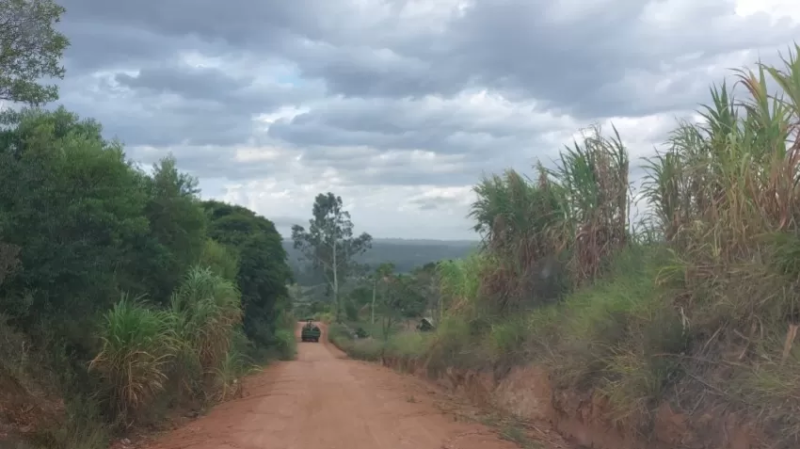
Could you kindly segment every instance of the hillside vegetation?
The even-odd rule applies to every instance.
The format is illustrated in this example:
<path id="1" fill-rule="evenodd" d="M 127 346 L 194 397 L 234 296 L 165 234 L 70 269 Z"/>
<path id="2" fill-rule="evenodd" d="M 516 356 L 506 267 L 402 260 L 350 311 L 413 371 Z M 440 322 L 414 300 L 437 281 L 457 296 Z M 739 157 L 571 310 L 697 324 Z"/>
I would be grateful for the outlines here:
<path id="1" fill-rule="evenodd" d="M 646 161 L 647 176 L 639 195 L 648 205 L 652 215 L 634 226 L 631 221 L 630 160 L 621 136 L 596 129 L 562 151 L 556 168 L 549 170 L 538 164 L 534 182 L 513 170 L 484 179 L 475 188 L 478 198 L 472 210 L 476 230 L 486 237 L 479 255 L 438 264 L 435 290 L 442 316 L 434 333 L 400 332 L 389 338 L 352 338 L 352 328 L 333 328 L 332 337 L 351 353 L 363 358 L 394 357 L 424 361 L 431 372 L 447 367 L 490 369 L 500 375 L 515 364 L 546 366 L 556 387 L 565 391 L 594 391 L 607 399 L 611 411 L 607 425 L 652 439 L 656 411 L 665 404 L 705 430 L 708 447 L 716 447 L 712 440 L 723 436 L 706 419 L 733 419 L 740 429 L 752 429 L 762 447 L 789 448 L 800 445 L 800 348 L 796 343 L 800 287 L 800 178 L 800 61 L 796 49 L 783 66 L 762 66 L 735 72 L 736 100 L 730 83 L 711 88 L 711 102 L 700 110 L 702 121 L 678 123 L 660 154 Z"/>
<path id="2" fill-rule="evenodd" d="M 175 159 L 167 156 L 147 172 L 127 157 L 122 144 L 104 139 L 99 122 L 81 118 L 62 108 L 47 110 L 36 107 L 58 97 L 56 87 L 39 85 L 40 78 L 64 76 L 58 61 L 69 40 L 52 28 L 64 10 L 49 0 L 0 2 L 0 29 L 3 53 L 0 63 L 0 97 L 15 106 L 0 113 L 0 418 L 0 446 L 10 434 L 19 433 L 35 447 L 88 449 L 108 447 L 111 437 L 138 427 L 161 424 L 171 412 L 201 411 L 210 404 L 238 394 L 240 376 L 252 366 L 276 357 L 291 357 L 295 348 L 287 287 L 292 280 L 281 239 L 272 222 L 242 207 L 198 199 L 197 180 L 178 170 Z M 31 32 L 18 33 L 18 23 L 31 23 Z"/>

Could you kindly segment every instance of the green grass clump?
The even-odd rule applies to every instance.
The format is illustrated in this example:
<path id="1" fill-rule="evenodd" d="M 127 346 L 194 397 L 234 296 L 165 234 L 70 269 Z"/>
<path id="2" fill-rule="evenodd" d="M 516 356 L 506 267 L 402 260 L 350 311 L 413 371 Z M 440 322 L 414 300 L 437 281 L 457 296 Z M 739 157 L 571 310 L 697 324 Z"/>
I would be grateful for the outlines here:
<path id="1" fill-rule="evenodd" d="M 384 352 L 384 344 L 382 341 L 371 338 L 352 340 L 345 346 L 347 354 L 358 360 L 375 361 L 380 360 Z"/>
<path id="2" fill-rule="evenodd" d="M 277 352 L 280 359 L 285 360 L 290 360 L 296 355 L 297 342 L 293 330 L 285 328 L 278 328 L 275 333 L 275 341 L 274 348 Z"/>
<path id="3" fill-rule="evenodd" d="M 214 379 L 214 386 L 213 390 L 215 394 L 214 399 L 219 402 L 223 402 L 232 398 L 241 397 L 242 391 L 242 378 L 246 375 L 255 372 L 259 369 L 252 359 L 247 355 L 250 346 L 249 342 L 241 331 L 236 331 L 232 340 L 231 346 L 217 367 L 213 369 Z"/>
<path id="4" fill-rule="evenodd" d="M 90 369 L 99 373 L 109 388 L 105 398 L 110 408 L 125 421 L 136 419 L 137 413 L 148 408 L 157 396 L 163 404 L 174 396 L 179 402 L 199 397 L 203 400 L 225 400 L 236 393 L 241 375 L 247 371 L 250 364 L 245 354 L 249 346 L 241 331 L 241 310 L 239 293 L 232 283 L 216 274 L 211 269 L 194 267 L 173 295 L 170 310 L 159 310 L 124 297 L 106 315 L 101 331 L 101 349 L 90 365 Z"/>
<path id="5" fill-rule="evenodd" d="M 383 341 L 371 337 L 360 339 L 353 339 L 354 332 L 346 325 L 342 323 L 332 323 L 328 329 L 328 338 L 333 344 L 353 358 L 358 360 L 375 361 L 380 360 L 384 353 L 385 345 Z"/>
<path id="6" fill-rule="evenodd" d="M 234 284 L 217 275 L 209 269 L 194 267 L 190 271 L 185 280 L 173 296 L 171 303 L 174 316 L 177 335 L 191 353 L 197 354 L 202 367 L 207 370 L 216 367 L 229 351 L 234 329 L 241 321 L 241 306 L 240 295 Z"/>
<path id="7" fill-rule="evenodd" d="M 107 383 L 109 405 L 124 417 L 144 407 L 165 388 L 171 361 L 178 351 L 179 341 L 175 333 L 171 315 L 166 312 L 152 310 L 124 296 L 105 316 L 105 324 L 101 330 L 102 348 L 91 363 L 90 368 L 100 373 Z"/>
<path id="8" fill-rule="evenodd" d="M 394 357 L 398 357 L 410 359 L 415 359 L 425 354 L 431 342 L 432 335 L 416 332 L 400 332 L 390 337 L 386 344 L 386 354 Z"/>
<path id="9" fill-rule="evenodd" d="M 344 324 L 340 323 L 331 323 L 328 327 L 328 338 L 330 341 L 338 346 L 341 343 L 345 343 L 349 340 L 352 340 L 353 338 L 349 328 Z"/>
<path id="10" fill-rule="evenodd" d="M 113 436 L 111 428 L 101 412 L 102 408 L 95 400 L 80 396 L 74 396 L 66 403 L 64 420 L 58 425 L 37 430 L 33 436 L 31 443 L 37 448 L 58 449 L 104 449 L 108 448 Z"/>

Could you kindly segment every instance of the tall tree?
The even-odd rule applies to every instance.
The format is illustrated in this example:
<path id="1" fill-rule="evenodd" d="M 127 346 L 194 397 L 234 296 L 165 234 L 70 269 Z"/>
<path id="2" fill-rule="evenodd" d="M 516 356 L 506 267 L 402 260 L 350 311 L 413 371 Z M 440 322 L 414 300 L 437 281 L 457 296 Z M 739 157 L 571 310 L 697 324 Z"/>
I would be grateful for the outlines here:
<path id="1" fill-rule="evenodd" d="M 200 191 L 197 187 L 198 181 L 187 174 L 178 171 L 175 158 L 170 155 L 153 165 L 153 175 L 147 184 L 150 198 L 145 213 L 150 222 L 151 236 L 163 250 L 159 256 L 151 255 L 150 268 L 155 272 L 146 277 L 152 277 L 154 284 L 150 291 L 159 298 L 168 298 L 170 293 L 175 289 L 191 265 L 198 261 L 205 247 L 206 235 L 206 217 L 197 195 Z"/>
<path id="2" fill-rule="evenodd" d="M 384 340 L 388 340 L 389 336 L 394 328 L 404 319 L 419 317 L 423 312 L 425 305 L 425 299 L 414 291 L 413 283 L 415 282 L 413 276 L 402 274 L 395 274 L 388 272 L 382 277 L 383 288 L 378 302 L 376 307 L 381 319 L 382 336 Z"/>
<path id="3" fill-rule="evenodd" d="M 65 9 L 51 0 L 1 0 L 0 5 L 0 99 L 37 105 L 43 104 L 58 98 L 58 91 L 56 85 L 41 85 L 40 80 L 46 77 L 63 78 L 65 70 L 59 63 L 64 50 L 69 44 L 68 38 L 54 29 L 54 24 L 59 22 Z"/>
<path id="4" fill-rule="evenodd" d="M 300 250 L 309 263 L 324 274 L 326 280 L 332 291 L 334 302 L 336 319 L 340 318 L 341 311 L 339 293 L 339 288 L 342 281 L 352 274 L 358 267 L 353 258 L 371 248 L 372 237 L 368 233 L 363 233 L 355 238 L 353 234 L 353 225 L 349 213 L 344 209 L 341 197 L 329 192 L 317 195 L 312 211 L 313 217 L 309 222 L 309 230 L 296 224 L 292 228 L 292 237 L 295 248 Z"/>
<path id="5" fill-rule="evenodd" d="M 287 263 L 285 250 L 282 245 L 282 238 L 271 221 L 243 207 L 214 201 L 205 201 L 203 205 L 209 218 L 208 235 L 214 240 L 231 248 L 238 255 L 239 263 L 237 283 L 242 295 L 243 319 L 244 330 L 248 338 L 262 349 L 277 343 L 276 331 L 279 317 L 291 307 L 287 286 L 293 281 L 291 271 Z"/>

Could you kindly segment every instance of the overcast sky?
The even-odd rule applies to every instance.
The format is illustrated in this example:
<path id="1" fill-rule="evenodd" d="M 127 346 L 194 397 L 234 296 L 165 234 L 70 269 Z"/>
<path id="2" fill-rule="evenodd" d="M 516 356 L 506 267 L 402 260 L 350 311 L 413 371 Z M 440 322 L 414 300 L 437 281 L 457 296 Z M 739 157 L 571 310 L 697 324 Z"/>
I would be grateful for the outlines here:
<path id="1" fill-rule="evenodd" d="M 483 174 L 514 168 L 527 174 L 537 158 L 549 162 L 579 129 L 592 123 L 617 124 L 635 162 L 649 154 L 676 122 L 707 99 L 709 83 L 721 81 L 732 69 L 759 59 L 774 60 L 800 35 L 800 5 L 791 0 L 580 0 L 141 0 L 135 1 L 59 0 L 67 9 L 61 27 L 73 43 L 65 55 L 66 78 L 61 84 L 61 104 L 83 116 L 97 118 L 108 136 L 123 140 L 131 157 L 148 165 L 172 151 L 182 169 L 199 177 L 203 195 L 244 205 L 273 220 L 285 236 L 291 223 L 307 224 L 315 194 L 330 191 L 342 196 L 359 230 L 380 237 L 474 239 L 467 215 L 474 185 Z"/>

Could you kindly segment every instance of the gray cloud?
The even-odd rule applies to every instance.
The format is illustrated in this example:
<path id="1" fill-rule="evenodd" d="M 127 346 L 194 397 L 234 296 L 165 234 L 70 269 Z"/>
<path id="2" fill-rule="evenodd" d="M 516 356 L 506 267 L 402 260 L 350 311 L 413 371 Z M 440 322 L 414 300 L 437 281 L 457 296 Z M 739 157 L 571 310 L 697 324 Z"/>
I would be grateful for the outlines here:
<path id="1" fill-rule="evenodd" d="M 385 99 L 340 99 L 326 104 L 290 119 L 279 120 L 269 128 L 269 136 L 303 147 L 330 145 L 349 146 L 365 145 L 382 150 L 427 150 L 442 154 L 479 154 L 488 151 L 521 151 L 535 145 L 540 134 L 562 126 L 575 126 L 570 120 L 546 115 L 531 116 L 531 111 L 502 109 L 494 112 L 477 107 L 466 108 L 456 102 L 428 101 L 392 101 Z"/>
<path id="2" fill-rule="evenodd" d="M 624 0 L 602 2 L 578 8 L 572 3 L 537 0 L 474 0 L 459 14 L 451 13 L 436 32 L 409 25 L 412 21 L 403 16 L 418 3 L 404 1 L 372 2 L 307 0 L 288 2 L 280 0 L 233 0 L 222 2 L 208 0 L 146 1 L 121 4 L 96 0 L 64 0 L 64 4 L 77 20 L 102 22 L 105 26 L 142 29 L 142 46 L 146 32 L 170 39 L 195 39 L 220 52 L 220 46 L 282 58 L 297 65 L 303 76 L 322 79 L 331 92 L 351 97 L 417 97 L 429 94 L 454 95 L 468 87 L 483 86 L 499 89 L 516 98 L 536 98 L 544 104 L 584 117 L 591 117 L 653 112 L 678 98 L 685 105 L 702 91 L 677 82 L 650 98 L 633 100 L 625 90 L 630 72 L 660 81 L 679 71 L 695 69 L 697 62 L 683 58 L 689 52 L 699 53 L 706 61 L 730 52 L 785 43 L 798 35 L 799 26 L 788 22 L 775 27 L 764 14 L 743 18 L 734 15 L 734 0 L 674 0 L 667 2 Z M 664 4 L 680 11 L 663 21 L 658 15 L 670 14 Z"/>
<path id="3" fill-rule="evenodd" d="M 592 3 L 534 0 L 439 0 L 435 2 L 408 0 L 187 0 L 120 2 L 97 0 L 59 0 L 68 9 L 61 26 L 73 43 L 65 56 L 67 79 L 61 83 L 62 104 L 82 115 L 98 118 L 108 134 L 124 140 L 132 157 L 151 163 L 172 150 L 182 167 L 199 176 L 264 187 L 256 181 L 290 182 L 296 190 L 311 184 L 341 186 L 356 195 L 381 187 L 422 186 L 456 187 L 473 184 L 481 175 L 512 167 L 526 171 L 537 157 L 549 162 L 573 131 L 594 121 L 627 121 L 622 133 L 637 156 L 648 153 L 670 124 L 649 124 L 647 116 L 668 113 L 679 117 L 706 99 L 709 82 L 721 80 L 729 68 L 752 62 L 757 55 L 775 61 L 775 47 L 787 45 L 800 34 L 797 22 L 772 23 L 766 15 L 736 16 L 733 0 L 608 0 Z M 421 195 L 409 203 L 419 211 L 441 218 L 440 229 L 467 229 L 469 224 L 446 222 L 463 203 L 453 198 Z M 307 212 L 292 209 L 295 200 L 268 214 L 293 218 Z M 246 196 L 261 205 L 259 191 Z M 258 157 L 258 151 L 270 151 L 271 157 Z"/>
<path id="4" fill-rule="evenodd" d="M 128 87 L 154 93 L 173 93 L 185 97 L 201 99 L 207 99 L 220 102 L 231 99 L 232 95 L 245 89 L 252 84 L 253 79 L 234 78 L 217 69 L 211 68 L 166 67 L 162 66 L 142 69 L 139 75 L 133 76 L 121 72 L 114 77 L 117 82 Z"/>
<path id="5" fill-rule="evenodd" d="M 162 35 L 128 24 L 116 24 L 95 20 L 90 16 L 82 16 L 79 11 L 67 10 L 61 28 L 70 40 L 71 45 L 65 53 L 65 65 L 71 78 L 99 70 L 113 69 L 120 65 L 126 66 L 148 64 L 173 57 L 180 49 L 197 45 L 210 46 L 206 43 L 190 36 L 169 39 Z"/>
<path id="6" fill-rule="evenodd" d="M 435 197 L 420 197 L 410 200 L 409 203 L 415 206 L 422 211 L 438 210 L 439 209 L 449 207 L 458 206 L 459 202 L 458 198 L 437 196 Z"/>
<path id="7" fill-rule="evenodd" d="M 299 87 L 272 82 L 261 82 L 252 76 L 229 74 L 217 68 L 200 68 L 178 63 L 164 63 L 150 61 L 142 64 L 135 75 L 117 71 L 97 83 L 100 94 L 89 95 L 80 86 L 93 82 L 85 76 L 67 79 L 61 86 L 62 100 L 81 114 L 103 118 L 104 127 L 109 135 L 118 137 L 127 144 L 159 146 L 172 145 L 236 145 L 259 139 L 259 126 L 253 121 L 256 116 L 273 112 L 281 107 L 321 95 L 320 87 L 310 84 Z"/>
<path id="8" fill-rule="evenodd" d="M 249 75 L 236 76 L 217 68 L 191 67 L 184 64 L 163 65 L 143 67 L 138 75 L 132 76 L 125 73 L 119 73 L 114 76 L 116 82 L 131 89 L 141 91 L 146 95 L 173 94 L 188 100 L 205 100 L 223 106 L 226 112 L 245 113 L 269 112 L 283 105 L 306 100 L 316 93 L 309 89 L 301 89 L 288 85 L 281 85 L 273 82 L 266 85 L 259 85 L 255 76 Z"/>

